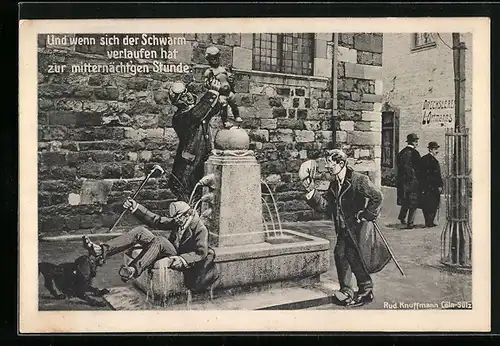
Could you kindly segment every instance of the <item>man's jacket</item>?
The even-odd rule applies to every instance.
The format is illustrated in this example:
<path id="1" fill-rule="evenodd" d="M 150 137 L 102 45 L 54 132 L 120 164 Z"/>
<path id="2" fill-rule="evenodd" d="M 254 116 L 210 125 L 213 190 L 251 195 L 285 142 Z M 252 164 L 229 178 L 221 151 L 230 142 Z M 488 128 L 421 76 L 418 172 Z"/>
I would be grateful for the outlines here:
<path id="1" fill-rule="evenodd" d="M 397 179 L 396 183 L 397 191 L 397 205 L 418 208 L 420 199 L 420 192 L 419 179 L 421 174 L 420 171 L 420 155 L 418 151 L 411 147 L 407 146 L 398 153 L 397 158 Z"/>
<path id="2" fill-rule="evenodd" d="M 439 188 L 443 188 L 443 182 L 439 162 L 431 153 L 422 156 L 420 165 L 421 171 L 420 187 L 421 189 L 421 208 L 438 209 L 440 202 L 440 193 Z"/>
<path id="3" fill-rule="evenodd" d="M 212 148 L 212 135 L 209 127 L 209 123 L 216 111 L 215 107 L 218 96 L 216 92 L 210 91 L 202 96 L 195 106 L 187 110 L 176 112 L 173 117 L 172 125 L 177 135 L 179 140 L 173 166 L 169 180 L 168 185 L 170 189 L 179 199 L 187 202 L 195 185 L 204 176 L 204 164 L 211 152 Z"/>

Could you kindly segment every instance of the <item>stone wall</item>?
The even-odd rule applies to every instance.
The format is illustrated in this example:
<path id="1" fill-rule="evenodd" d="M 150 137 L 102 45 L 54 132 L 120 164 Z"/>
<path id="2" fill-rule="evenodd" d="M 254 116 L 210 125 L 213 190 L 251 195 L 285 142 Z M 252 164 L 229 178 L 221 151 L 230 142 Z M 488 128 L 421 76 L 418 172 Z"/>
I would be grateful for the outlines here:
<path id="1" fill-rule="evenodd" d="M 376 33 L 355 33 L 351 34 L 343 33 L 339 35 L 338 54 L 338 75 L 337 130 L 336 135 L 337 145 L 345 150 L 349 158 L 350 165 L 357 171 L 367 173 L 378 186 L 381 182 L 380 172 L 381 142 L 381 115 L 383 86 L 381 73 L 383 44 L 383 35 Z"/>
<path id="2" fill-rule="evenodd" d="M 95 52 L 82 54 L 70 46 L 53 49 L 45 48 L 45 36 L 40 34 L 38 57 L 39 70 L 38 79 L 38 177 L 39 233 L 95 229 L 110 227 L 121 211 L 121 202 L 138 187 L 142 177 L 155 163 L 169 169 L 177 143 L 175 132 L 170 127 L 174 108 L 168 104 L 166 90 L 168 83 L 180 76 L 159 74 L 143 75 L 80 74 L 68 72 L 60 74 L 47 74 L 49 64 L 73 64 L 81 62 L 105 63 L 106 57 Z M 138 198 L 155 211 L 165 210 L 172 196 L 164 180 L 152 180 Z M 123 224 L 135 223 L 133 218 L 125 217 Z"/>
<path id="3" fill-rule="evenodd" d="M 158 164 L 165 168 L 168 177 L 177 144 L 177 137 L 170 125 L 175 107 L 168 104 L 167 89 L 174 80 L 194 76 L 193 91 L 201 93 L 201 77 L 205 68 L 204 51 L 208 45 L 215 44 L 221 49 L 223 64 L 233 64 L 237 76 L 236 91 L 244 128 L 248 130 L 263 177 L 273 192 L 282 221 L 312 220 L 325 217 L 314 212 L 306 205 L 297 172 L 303 160 L 320 158 L 325 149 L 333 148 L 333 102 L 331 77 L 332 55 L 331 34 L 315 34 L 314 76 L 301 76 L 252 71 L 252 34 L 191 34 L 186 36 L 187 44 L 176 47 L 179 51 L 178 60 L 192 65 L 192 76 L 171 73 L 129 74 L 81 74 L 75 73 L 47 74 L 47 65 L 53 63 L 106 62 L 106 56 L 94 49 L 77 53 L 73 47 L 46 48 L 43 34 L 39 40 L 39 98 L 38 102 L 39 146 L 39 232 L 73 232 L 77 230 L 94 231 L 111 226 L 120 211 L 123 200 L 134 191 L 151 166 Z M 382 36 L 377 34 L 341 34 L 339 43 L 337 143 L 347 151 L 351 165 L 358 171 L 367 172 L 376 181 L 380 181 L 375 169 L 379 166 L 380 142 L 380 83 L 377 76 L 381 60 Z M 166 180 L 162 178 L 150 182 L 136 199 L 156 212 L 165 212 L 173 197 L 166 187 Z M 324 165 L 320 161 L 320 189 L 328 186 Z M 126 226 L 137 223 L 133 217 L 126 216 L 120 225 Z"/>

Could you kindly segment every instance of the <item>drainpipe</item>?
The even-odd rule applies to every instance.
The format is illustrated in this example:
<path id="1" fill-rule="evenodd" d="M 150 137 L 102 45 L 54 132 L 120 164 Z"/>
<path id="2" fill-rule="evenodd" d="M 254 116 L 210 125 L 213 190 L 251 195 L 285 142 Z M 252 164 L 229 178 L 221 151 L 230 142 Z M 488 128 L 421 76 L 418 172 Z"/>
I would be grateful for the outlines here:
<path id="1" fill-rule="evenodd" d="M 336 139 L 336 112 L 338 107 L 337 102 L 338 68 L 337 70 L 338 60 L 338 34 L 333 32 L 332 37 L 332 64 L 331 79 L 332 101 L 332 112 L 331 116 L 332 136 L 333 148 L 337 148 Z"/>

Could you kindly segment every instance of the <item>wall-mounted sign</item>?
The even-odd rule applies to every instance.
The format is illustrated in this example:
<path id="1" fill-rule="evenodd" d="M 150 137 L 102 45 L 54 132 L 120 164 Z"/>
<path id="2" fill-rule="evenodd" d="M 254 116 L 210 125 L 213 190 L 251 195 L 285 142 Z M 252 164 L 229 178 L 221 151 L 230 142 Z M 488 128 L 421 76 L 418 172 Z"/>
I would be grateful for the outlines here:
<path id="1" fill-rule="evenodd" d="M 455 102 L 454 98 L 433 98 L 431 99 L 424 99 L 423 103 L 422 114 L 422 128 L 426 129 L 435 128 L 453 128 L 455 121 Z"/>

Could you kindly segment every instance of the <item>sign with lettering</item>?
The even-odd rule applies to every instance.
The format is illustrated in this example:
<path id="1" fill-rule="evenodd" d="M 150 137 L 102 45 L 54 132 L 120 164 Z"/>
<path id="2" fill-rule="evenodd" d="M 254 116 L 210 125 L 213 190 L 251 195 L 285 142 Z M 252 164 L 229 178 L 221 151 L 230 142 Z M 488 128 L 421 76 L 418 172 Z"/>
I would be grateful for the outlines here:
<path id="1" fill-rule="evenodd" d="M 423 103 L 422 114 L 422 128 L 426 129 L 437 128 L 453 128 L 455 123 L 455 101 L 453 97 L 441 98 L 424 99 Z"/>

